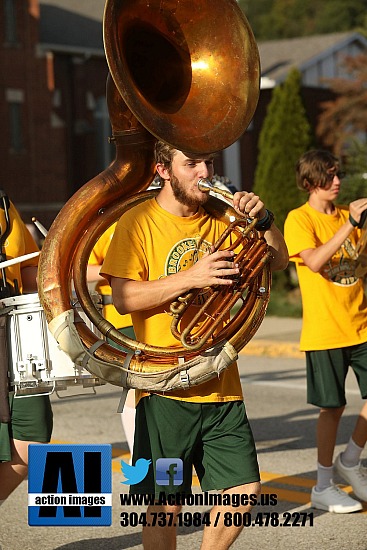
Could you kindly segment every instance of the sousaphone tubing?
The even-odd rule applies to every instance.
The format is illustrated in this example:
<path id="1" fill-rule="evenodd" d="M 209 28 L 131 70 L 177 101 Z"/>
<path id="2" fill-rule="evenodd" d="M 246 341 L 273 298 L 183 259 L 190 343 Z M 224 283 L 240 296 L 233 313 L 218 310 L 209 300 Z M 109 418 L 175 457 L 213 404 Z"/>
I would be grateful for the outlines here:
<path id="1" fill-rule="evenodd" d="M 52 225 L 45 240 L 40 260 L 38 277 L 40 299 L 50 328 L 60 345 L 76 362 L 107 381 L 117 385 L 158 389 L 155 381 L 160 380 L 159 388 L 167 390 L 166 382 L 171 376 L 160 365 L 172 365 L 172 375 L 183 381 L 182 372 L 194 372 L 197 364 L 225 351 L 232 362 L 237 352 L 248 342 L 262 321 L 269 298 L 270 277 L 268 248 L 251 224 L 220 199 L 211 199 L 207 207 L 213 214 L 235 224 L 232 229 L 243 249 L 243 268 L 236 287 L 237 297 L 228 298 L 222 289 L 214 289 L 219 304 L 231 302 L 231 320 L 222 331 L 208 331 L 209 337 L 201 339 L 204 330 L 186 336 L 182 344 L 179 319 L 173 330 L 178 333 L 178 345 L 174 348 L 161 348 L 133 340 L 123 335 L 99 314 L 90 298 L 86 278 L 87 263 L 92 249 L 105 230 L 130 208 L 152 197 L 156 191 L 145 191 L 155 177 L 154 150 L 155 139 L 160 139 L 189 154 L 205 154 L 223 150 L 240 138 L 253 116 L 259 96 L 260 68 L 258 50 L 251 28 L 235 0 L 106 0 L 103 25 L 105 51 L 110 73 L 107 80 L 106 95 L 116 156 L 111 165 L 78 190 L 64 206 Z M 80 303 L 87 316 L 101 333 L 131 351 L 127 353 L 117 349 L 98 339 L 78 317 L 73 307 L 71 296 L 72 279 Z M 200 383 L 206 379 L 200 379 L 189 383 Z M 238 317 L 232 313 L 233 308 L 237 310 Z M 136 375 L 127 377 L 127 371 Z"/>

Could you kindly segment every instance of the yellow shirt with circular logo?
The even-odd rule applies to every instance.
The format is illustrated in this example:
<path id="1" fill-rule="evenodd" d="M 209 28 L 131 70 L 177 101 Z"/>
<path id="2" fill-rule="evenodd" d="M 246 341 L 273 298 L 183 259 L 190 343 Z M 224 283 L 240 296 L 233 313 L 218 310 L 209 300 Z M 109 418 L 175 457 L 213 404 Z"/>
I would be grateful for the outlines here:
<path id="1" fill-rule="evenodd" d="M 355 253 L 361 230 L 355 229 L 345 241 L 340 248 L 317 274 L 304 264 L 299 254 L 305 249 L 314 249 L 330 240 L 349 217 L 349 209 L 343 206 L 337 207 L 332 215 L 320 213 L 307 203 L 289 213 L 285 223 L 284 234 L 290 257 L 295 263 L 302 297 L 303 317 L 300 345 L 302 351 L 333 349 L 359 344 L 367 341 L 367 302 L 364 290 L 363 280 L 355 275 Z"/>
<path id="2" fill-rule="evenodd" d="M 92 250 L 89 260 L 89 265 L 102 265 L 102 264 L 107 253 L 117 223 L 113 223 L 100 237 Z M 124 328 L 132 325 L 131 315 L 120 315 L 112 303 L 103 306 L 103 315 L 116 329 Z M 95 290 L 103 296 L 107 296 L 111 297 L 112 293 L 110 286 L 105 279 L 97 283 Z"/>
<path id="3" fill-rule="evenodd" d="M 132 208 L 120 218 L 100 273 L 108 279 L 112 276 L 140 281 L 156 280 L 189 268 L 204 254 L 205 254 L 221 235 L 227 226 L 225 222 L 214 218 L 201 208 L 193 217 L 178 217 L 161 208 L 154 198 Z M 242 400 L 242 392 L 237 365 L 235 362 L 224 371 L 220 377 L 189 389 L 165 394 L 166 397 L 197 402 L 212 402 Z M 182 345 L 171 333 L 170 303 L 168 302 L 159 307 L 131 314 L 135 332 L 138 341 L 162 347 L 176 347 Z M 196 307 L 205 301 L 209 289 L 204 289 L 198 296 Z"/>

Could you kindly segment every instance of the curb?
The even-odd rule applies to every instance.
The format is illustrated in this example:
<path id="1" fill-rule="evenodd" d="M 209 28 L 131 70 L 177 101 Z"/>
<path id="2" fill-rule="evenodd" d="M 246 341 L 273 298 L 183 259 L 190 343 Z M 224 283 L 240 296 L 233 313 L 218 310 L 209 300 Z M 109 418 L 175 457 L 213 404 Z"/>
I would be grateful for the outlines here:
<path id="1" fill-rule="evenodd" d="M 305 353 L 299 350 L 299 344 L 295 342 L 283 342 L 258 339 L 254 341 L 250 341 L 240 352 L 240 355 L 264 356 L 275 357 L 286 357 L 304 359 Z"/>

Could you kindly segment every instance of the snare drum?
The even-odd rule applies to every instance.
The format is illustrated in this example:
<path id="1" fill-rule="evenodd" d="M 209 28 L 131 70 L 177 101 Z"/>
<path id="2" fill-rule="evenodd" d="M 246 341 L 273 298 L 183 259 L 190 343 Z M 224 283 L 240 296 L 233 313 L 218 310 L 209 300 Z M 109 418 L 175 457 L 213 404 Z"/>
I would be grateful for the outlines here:
<path id="1" fill-rule="evenodd" d="M 80 386 L 84 388 L 88 388 L 105 384 L 102 380 L 72 362 L 68 355 L 59 348 L 57 342 L 48 329 L 44 312 L 39 300 L 38 294 L 26 294 L 0 300 L 0 308 L 12 308 L 7 314 L 7 328 L 9 348 L 10 370 L 9 377 L 16 396 L 26 396 L 52 393 L 54 391 L 65 390 L 72 386 Z M 79 314 L 88 326 L 101 340 L 102 336 L 86 316 L 80 307 L 76 307 Z M 97 308 L 102 309 L 98 293 L 92 293 L 92 299 Z"/>

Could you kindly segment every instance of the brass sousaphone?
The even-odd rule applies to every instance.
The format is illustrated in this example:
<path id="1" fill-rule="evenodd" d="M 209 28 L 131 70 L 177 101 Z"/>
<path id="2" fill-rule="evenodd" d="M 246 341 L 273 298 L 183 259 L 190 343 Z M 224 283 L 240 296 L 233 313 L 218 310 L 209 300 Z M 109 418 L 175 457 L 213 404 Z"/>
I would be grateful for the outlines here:
<path id="1" fill-rule="evenodd" d="M 214 289 L 215 299 L 233 304 L 240 302 L 239 315 L 214 337 L 210 328 L 198 344 L 201 334 L 187 335 L 184 343 L 172 349 L 147 345 L 124 336 L 98 313 L 90 297 L 86 281 L 86 269 L 91 250 L 104 231 L 128 209 L 152 196 L 152 192 L 145 192 L 154 177 L 154 143 L 158 137 L 186 153 L 203 154 L 222 150 L 238 140 L 252 119 L 258 101 L 260 72 L 258 50 L 249 24 L 234 0 L 107 0 L 103 22 L 105 51 L 110 71 L 106 92 L 116 157 L 111 165 L 76 192 L 62 209 L 52 225 L 44 243 L 39 265 L 39 294 L 49 327 L 62 348 L 74 361 L 94 374 L 115 385 L 165 391 L 200 383 L 217 374 L 235 359 L 239 350 L 248 342 L 262 321 L 269 296 L 270 277 L 267 246 L 251 225 L 220 199 L 212 199 L 208 207 L 216 215 L 235 222 L 231 229 L 242 244 L 241 272 L 236 290 L 226 295 L 221 288 Z M 101 333 L 131 350 L 128 354 L 116 349 L 96 337 L 78 317 L 71 304 L 71 282 L 72 278 L 80 304 L 86 314 Z M 174 332 L 180 331 L 175 311 L 191 300 L 186 295 L 173 304 Z M 211 361 L 214 366 L 208 373 L 201 367 Z M 170 369 L 162 369 L 161 364 L 172 365 Z"/>

